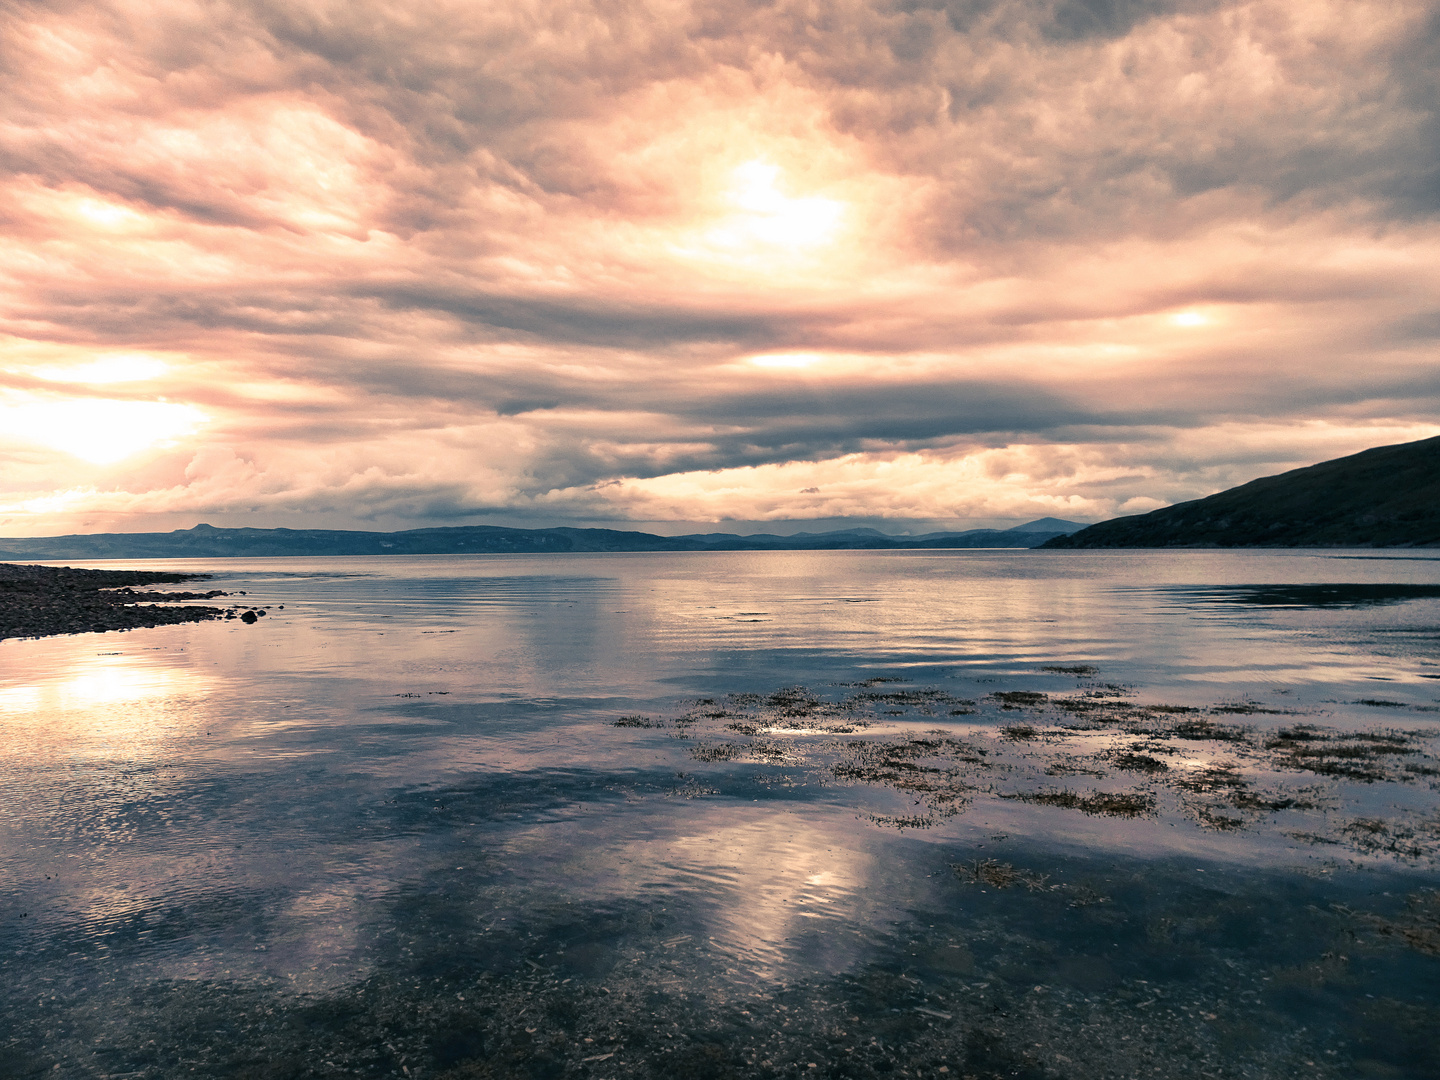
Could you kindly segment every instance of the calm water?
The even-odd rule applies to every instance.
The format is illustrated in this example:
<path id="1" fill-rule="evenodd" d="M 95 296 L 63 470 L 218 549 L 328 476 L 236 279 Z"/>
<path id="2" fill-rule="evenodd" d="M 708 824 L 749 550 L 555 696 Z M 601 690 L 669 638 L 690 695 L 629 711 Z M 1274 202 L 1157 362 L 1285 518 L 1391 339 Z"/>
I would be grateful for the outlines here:
<path id="1" fill-rule="evenodd" d="M 208 573 L 264 619 L 0 643 L 0 1006 L 2 1075 L 795 1076 L 1440 1076 L 1440 880 L 1440 558 L 1425 554 L 968 552 L 662 554 L 144 562 Z"/>

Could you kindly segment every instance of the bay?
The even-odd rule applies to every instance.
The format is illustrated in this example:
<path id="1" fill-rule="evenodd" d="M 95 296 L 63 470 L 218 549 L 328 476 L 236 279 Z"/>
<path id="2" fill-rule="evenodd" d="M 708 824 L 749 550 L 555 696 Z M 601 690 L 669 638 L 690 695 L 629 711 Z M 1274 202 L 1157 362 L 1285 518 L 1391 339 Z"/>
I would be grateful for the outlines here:
<path id="1" fill-rule="evenodd" d="M 1425 552 L 1050 552 L 1004 551 L 698 553 L 145 561 L 144 568 L 196 570 L 264 617 L 0 644 L 0 977 L 13 1075 L 777 1076 L 782 1075 L 1119 1076 L 1437 1076 L 1431 1033 L 1439 1019 L 1440 560 Z"/>

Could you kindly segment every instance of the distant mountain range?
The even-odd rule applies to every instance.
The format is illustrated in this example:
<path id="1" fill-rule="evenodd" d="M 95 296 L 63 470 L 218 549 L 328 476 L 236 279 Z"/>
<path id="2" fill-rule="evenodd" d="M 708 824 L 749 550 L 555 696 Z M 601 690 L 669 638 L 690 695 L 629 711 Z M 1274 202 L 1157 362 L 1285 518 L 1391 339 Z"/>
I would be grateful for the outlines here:
<path id="1" fill-rule="evenodd" d="M 1199 500 L 1182 503 L 1146 514 L 1110 520 L 1043 543 L 1045 548 L 1419 546 L 1440 546 L 1440 442 L 1440 438 L 1380 447 L 1251 482 Z"/>
<path id="2" fill-rule="evenodd" d="M 101 533 L 32 538 L 0 538 L 0 561 L 212 557 L 475 554 L 569 552 L 700 551 L 967 548 L 1029 548 L 1085 527 L 1078 523 L 1048 517 L 1005 530 L 982 529 L 895 537 L 867 528 L 790 535 L 710 533 L 668 537 L 640 532 L 576 528 L 520 529 L 491 526 L 433 528 L 391 532 L 238 528 L 217 528 L 206 524 L 166 533 Z"/>

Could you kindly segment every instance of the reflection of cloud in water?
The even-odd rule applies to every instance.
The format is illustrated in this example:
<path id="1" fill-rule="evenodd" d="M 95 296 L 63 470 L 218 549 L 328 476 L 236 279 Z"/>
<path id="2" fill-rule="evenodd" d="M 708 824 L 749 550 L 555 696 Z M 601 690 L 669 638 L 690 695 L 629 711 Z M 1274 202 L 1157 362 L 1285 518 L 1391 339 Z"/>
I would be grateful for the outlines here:
<path id="1" fill-rule="evenodd" d="M 353 890 L 342 887 L 311 889 L 293 897 L 282 908 L 267 913 L 266 956 L 255 959 L 255 964 L 273 976 L 288 979 L 294 989 L 313 992 L 345 984 L 368 972 L 368 962 L 362 937 L 363 901 Z"/>
<path id="2" fill-rule="evenodd" d="M 794 814 L 774 815 L 772 808 L 753 814 L 742 808 L 726 806 L 724 820 L 691 820 L 691 828 L 679 835 L 663 833 L 625 844 L 623 852 L 605 852 L 602 857 L 624 866 L 624 876 L 644 894 L 683 894 L 705 925 L 699 928 L 714 948 L 735 958 L 751 975 L 774 980 L 799 970 L 836 972 L 851 966 L 863 944 L 855 929 L 871 920 L 857 917 L 857 908 L 871 903 L 864 892 L 871 876 L 872 856 L 857 847 L 845 845 L 834 821 L 810 823 Z"/>

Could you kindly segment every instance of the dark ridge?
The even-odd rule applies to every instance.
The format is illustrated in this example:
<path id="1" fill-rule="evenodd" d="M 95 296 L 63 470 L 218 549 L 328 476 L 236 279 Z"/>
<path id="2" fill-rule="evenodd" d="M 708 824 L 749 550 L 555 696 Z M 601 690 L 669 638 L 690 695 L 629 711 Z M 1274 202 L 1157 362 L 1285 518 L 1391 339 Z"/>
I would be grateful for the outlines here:
<path id="1" fill-rule="evenodd" d="M 1440 437 L 1410 443 L 1373 448 L 1356 454 L 1258 480 L 1199 500 L 1182 503 L 1144 515 L 1108 520 L 1067 536 L 1053 537 L 1040 546 L 1047 548 L 1186 547 L 1383 547 L 1440 545 L 1440 441 Z"/>
<path id="2" fill-rule="evenodd" d="M 206 524 L 167 533 L 101 533 L 32 538 L 0 538 L 0 559 L 27 560 L 290 556 L 341 556 L 596 552 L 981 548 L 1029 548 L 1081 525 L 1050 518 L 1005 530 L 981 529 L 910 536 L 889 536 L 867 528 L 786 536 L 763 534 L 747 536 L 719 533 L 669 537 L 634 531 L 575 528 L 524 529 L 493 526 L 443 527 L 391 532 L 241 528 L 217 528 Z"/>

